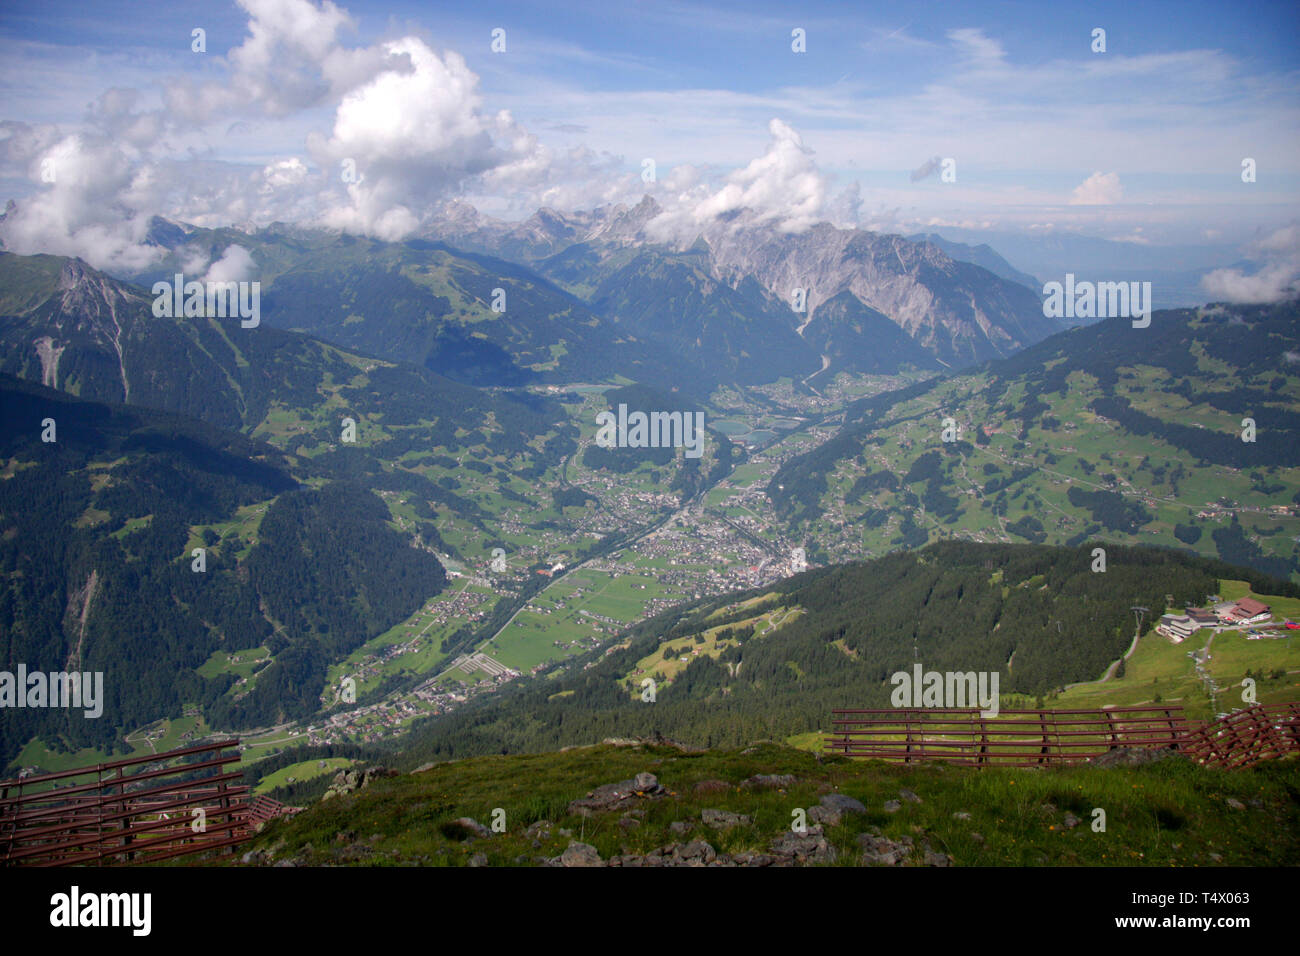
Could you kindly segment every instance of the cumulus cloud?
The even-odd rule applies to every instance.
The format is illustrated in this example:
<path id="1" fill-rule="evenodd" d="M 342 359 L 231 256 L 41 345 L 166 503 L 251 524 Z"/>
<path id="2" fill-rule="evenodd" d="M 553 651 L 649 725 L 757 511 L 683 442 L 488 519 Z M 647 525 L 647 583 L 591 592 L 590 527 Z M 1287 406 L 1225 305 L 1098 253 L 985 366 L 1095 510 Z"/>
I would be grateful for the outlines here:
<path id="1" fill-rule="evenodd" d="M 1293 224 L 1277 230 L 1252 244 L 1252 252 L 1263 260 L 1262 266 L 1252 274 L 1246 274 L 1243 270 L 1228 268 L 1215 270 L 1202 277 L 1201 285 L 1211 295 L 1217 299 L 1233 303 L 1274 303 L 1291 299 L 1300 295 L 1300 226 Z"/>
<path id="2" fill-rule="evenodd" d="M 204 282 L 239 282 L 251 279 L 256 271 L 255 261 L 250 253 L 241 246 L 233 244 L 226 248 L 219 259 L 211 265 L 204 277 Z"/>
<path id="3" fill-rule="evenodd" d="M 184 275 L 201 275 L 205 272 L 210 258 L 207 252 L 197 247 L 187 246 L 177 250 L 181 263 L 181 270 Z"/>
<path id="4" fill-rule="evenodd" d="M 226 75 L 201 82 L 180 78 L 165 85 L 161 109 L 137 111 L 142 98 L 135 89 L 109 88 L 90 105 L 82 129 L 76 132 L 16 123 L 0 124 L 0 168 L 39 185 L 0 226 L 0 236 L 11 250 L 79 255 L 101 268 L 136 272 L 159 254 L 144 239 L 154 214 L 205 226 L 265 224 L 275 220 L 299 221 L 394 240 L 418 230 L 447 198 L 476 191 L 567 204 L 618 196 L 632 184 L 616 158 L 580 147 L 555 154 L 505 112 L 485 112 L 478 90 L 478 78 L 456 52 L 438 54 L 414 36 L 361 49 L 344 48 L 339 35 L 353 24 L 345 11 L 326 0 L 239 0 L 249 17 L 249 37 L 213 66 Z M 262 118 L 294 115 L 333 103 L 333 128 L 305 135 L 305 156 L 288 156 L 258 168 L 214 160 L 210 146 L 234 132 L 253 137 Z M 46 168 L 58 170 L 53 181 L 41 174 Z M 356 175 L 341 175 L 346 160 Z"/>
<path id="5" fill-rule="evenodd" d="M 410 71 L 386 70 L 344 97 L 337 110 L 332 135 L 327 139 L 314 134 L 308 144 L 324 166 L 349 169 L 345 201 L 333 206 L 321 217 L 326 226 L 398 240 L 416 229 L 436 199 L 459 187 L 466 179 L 496 169 L 502 180 L 535 172 L 546 161 L 535 138 L 516 125 L 506 111 L 491 117 L 482 114 L 477 77 L 454 51 L 440 56 L 418 38 L 408 37 L 385 45 L 388 52 L 411 63 Z M 503 137 L 505 146 L 499 146 L 493 134 Z"/>
<path id="6" fill-rule="evenodd" d="M 224 81 L 197 82 L 181 77 L 167 87 L 165 102 L 167 115 L 200 125 L 224 114 L 254 111 L 277 117 L 324 103 L 365 82 L 381 71 L 402 67 L 392 60 L 393 50 L 381 47 L 345 48 L 337 36 L 343 28 L 356 29 L 347 11 L 326 0 L 318 6 L 308 0 L 238 0 L 238 5 L 249 14 L 249 37 L 227 54 L 228 74 Z"/>
<path id="7" fill-rule="evenodd" d="M 307 178 L 308 170 L 305 164 L 297 157 L 292 158 L 267 165 L 262 172 L 264 180 L 264 190 L 269 192 L 279 189 L 295 187 L 301 185 Z"/>
<path id="8" fill-rule="evenodd" d="M 804 146 L 798 132 L 775 117 L 769 123 L 770 142 L 764 154 L 727 176 L 724 185 L 715 191 L 700 187 L 688 192 L 680 201 L 647 224 L 647 234 L 659 240 L 688 240 L 703 227 L 727 215 L 745 210 L 745 223 L 770 223 L 782 232 L 799 233 L 824 219 L 828 184 L 812 158 L 812 151 Z"/>
<path id="9" fill-rule="evenodd" d="M 1104 173 L 1097 171 L 1087 178 L 1084 182 L 1074 189 L 1069 204 L 1074 205 L 1110 205 L 1119 202 L 1122 197 L 1122 187 L 1117 173 Z"/>
<path id="10" fill-rule="evenodd" d="M 449 200 L 469 199 L 493 214 L 515 218 L 545 204 L 567 210 L 616 203 L 634 203 L 647 191 L 658 199 L 664 213 L 650 224 L 652 236 L 694 239 L 703 227 L 736 215 L 787 232 L 801 232 L 822 219 L 853 226 L 861 214 L 862 197 L 855 186 L 828 202 L 828 183 L 796 129 L 779 119 L 769 121 L 769 143 L 762 155 L 724 176 L 707 167 L 680 164 L 647 185 L 622 157 L 583 146 L 550 147 L 505 111 L 485 108 L 478 77 L 455 51 L 436 51 L 418 37 L 408 36 L 358 49 L 345 48 L 341 36 L 354 25 L 345 11 L 328 0 L 238 0 L 249 16 L 247 38 L 224 58 L 214 56 L 200 78 L 163 83 L 160 109 L 143 109 L 139 91 L 110 87 L 91 103 L 81 128 L 75 131 L 13 123 L 0 124 L 0 169 L 37 185 L 0 226 L 0 239 L 13 251 L 79 255 L 97 267 L 129 275 L 143 270 L 163 253 L 145 240 L 154 214 L 204 227 L 257 226 L 285 220 L 397 241 L 429 227 Z M 220 145 L 232 136 L 253 139 L 270 119 L 301 124 L 302 153 L 277 147 L 277 159 L 250 164 L 222 161 Z M 197 275 L 216 253 L 210 249 L 183 253 Z M 316 129 L 323 107 L 333 107 L 325 126 Z M 225 255 L 211 269 L 234 269 Z M 40 177 L 46 167 L 57 170 L 53 182 Z"/>
<path id="11" fill-rule="evenodd" d="M 148 222 L 132 213 L 130 199 L 148 191 L 148 178 L 123 148 L 100 137 L 74 133 L 59 140 L 31 158 L 30 177 L 44 185 L 41 191 L 15 208 L 3 222 L 3 237 L 6 248 L 20 254 L 46 253 L 80 257 L 99 269 L 115 264 L 129 268 L 142 268 L 159 255 L 157 250 L 143 244 Z"/>

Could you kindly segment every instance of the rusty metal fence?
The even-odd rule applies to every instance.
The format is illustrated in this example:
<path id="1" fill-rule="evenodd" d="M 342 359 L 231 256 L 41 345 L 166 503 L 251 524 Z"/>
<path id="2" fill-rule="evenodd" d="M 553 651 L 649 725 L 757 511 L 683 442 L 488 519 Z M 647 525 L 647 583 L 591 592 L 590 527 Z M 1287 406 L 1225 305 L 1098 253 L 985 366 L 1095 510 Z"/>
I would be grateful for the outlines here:
<path id="1" fill-rule="evenodd" d="M 1116 747 L 1158 747 L 1174 745 L 1192 729 L 1178 706 L 1116 708 L 1103 710 L 1006 710 L 991 718 L 982 717 L 978 709 L 905 709 L 837 710 L 833 712 L 833 731 L 826 743 L 827 752 L 905 762 L 936 760 L 974 766 L 1032 766 L 1083 761 L 1103 754 Z"/>
<path id="2" fill-rule="evenodd" d="M 974 766 L 1039 766 L 1085 762 L 1122 748 L 1172 748 L 1201 763 L 1230 767 L 1246 766 L 1262 760 L 1300 752 L 1300 703 L 1270 706 L 1254 705 L 1207 725 L 1189 722 L 1179 705 L 1156 705 L 1080 710 L 1006 710 L 991 718 L 982 717 L 977 709 L 903 709 L 835 710 L 825 748 L 828 753 L 901 762 L 937 761 Z"/>
<path id="3" fill-rule="evenodd" d="M 251 836 L 256 822 L 238 764 L 238 740 L 225 740 L 154 755 L 137 757 L 71 770 L 0 781 L 0 865 L 58 866 L 91 863 L 108 865 L 157 862 L 196 853 L 228 851 Z M 259 806 L 259 815 L 264 819 L 274 808 Z"/>
<path id="4" fill-rule="evenodd" d="M 1275 759 L 1291 754 L 1300 754 L 1300 703 L 1291 702 L 1277 705 L 1256 705 L 1232 713 L 1195 731 L 1181 749 L 1198 762 L 1228 767 L 1245 767 L 1266 759 Z"/>

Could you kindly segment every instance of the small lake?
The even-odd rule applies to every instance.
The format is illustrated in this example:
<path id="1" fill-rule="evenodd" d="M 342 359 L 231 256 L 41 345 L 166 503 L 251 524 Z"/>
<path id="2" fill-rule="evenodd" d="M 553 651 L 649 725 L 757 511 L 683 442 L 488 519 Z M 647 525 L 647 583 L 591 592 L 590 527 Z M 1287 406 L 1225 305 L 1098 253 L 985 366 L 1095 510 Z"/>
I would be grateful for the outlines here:
<path id="1" fill-rule="evenodd" d="M 751 431 L 751 426 L 739 422 L 728 420 L 724 420 L 711 423 L 711 427 L 729 437 L 738 437 L 746 435 Z"/>

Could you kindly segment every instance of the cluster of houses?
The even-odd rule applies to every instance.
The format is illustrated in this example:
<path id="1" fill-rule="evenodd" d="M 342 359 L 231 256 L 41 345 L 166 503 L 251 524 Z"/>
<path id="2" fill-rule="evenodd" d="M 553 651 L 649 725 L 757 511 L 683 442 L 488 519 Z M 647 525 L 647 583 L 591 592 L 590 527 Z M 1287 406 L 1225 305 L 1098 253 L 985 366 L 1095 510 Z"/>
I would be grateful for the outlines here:
<path id="1" fill-rule="evenodd" d="M 1237 601 L 1219 603 L 1209 609 L 1189 607 L 1184 614 L 1164 614 L 1155 630 L 1176 644 L 1182 642 L 1202 627 L 1227 626 L 1236 627 L 1256 625 L 1271 620 L 1271 607 L 1253 598 L 1243 598 Z"/>

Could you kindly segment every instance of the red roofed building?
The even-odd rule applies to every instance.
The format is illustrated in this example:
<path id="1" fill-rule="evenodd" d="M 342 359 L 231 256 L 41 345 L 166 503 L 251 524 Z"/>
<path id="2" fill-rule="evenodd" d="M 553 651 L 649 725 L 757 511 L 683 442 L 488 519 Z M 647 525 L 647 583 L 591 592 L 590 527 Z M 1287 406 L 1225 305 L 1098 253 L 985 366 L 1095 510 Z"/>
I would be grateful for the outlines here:
<path id="1" fill-rule="evenodd" d="M 1271 607 L 1253 598 L 1243 598 L 1235 603 L 1223 616 L 1225 623 L 1245 625 L 1260 623 L 1271 618 Z"/>

